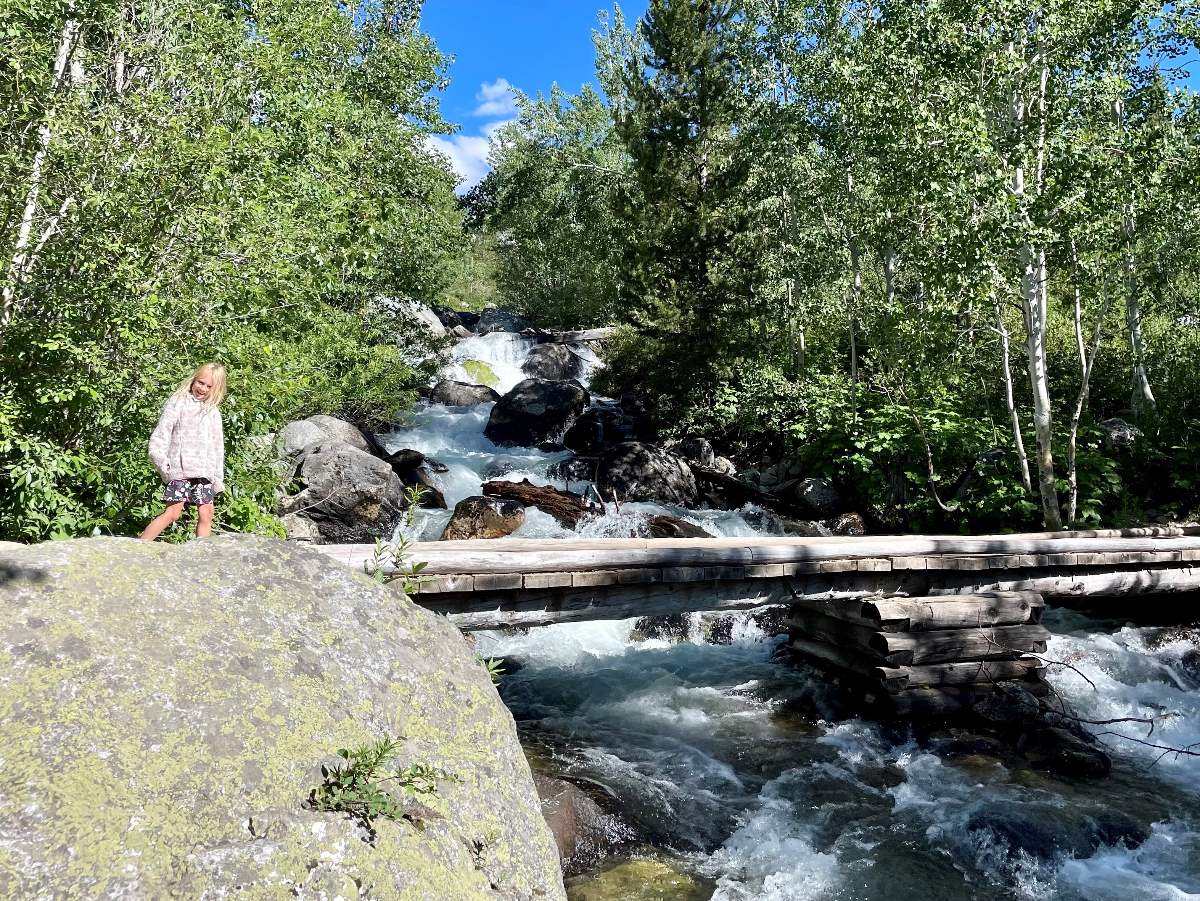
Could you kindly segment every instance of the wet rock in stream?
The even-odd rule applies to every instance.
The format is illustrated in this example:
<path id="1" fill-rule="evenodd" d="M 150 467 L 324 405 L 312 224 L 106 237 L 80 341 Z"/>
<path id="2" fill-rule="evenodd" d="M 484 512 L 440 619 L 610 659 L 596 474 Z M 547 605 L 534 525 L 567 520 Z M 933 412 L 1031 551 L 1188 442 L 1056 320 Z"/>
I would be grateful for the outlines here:
<path id="1" fill-rule="evenodd" d="M 522 525 L 525 519 L 525 509 L 519 502 L 492 497 L 474 496 L 460 501 L 456 507 L 439 540 L 494 539 L 510 534 Z"/>
<path id="2" fill-rule="evenodd" d="M 559 853 L 564 875 L 569 876 L 583 872 L 595 866 L 632 838 L 632 831 L 616 817 L 608 813 L 584 790 L 568 781 L 535 771 L 532 776 L 541 802 L 542 813 L 554 837 Z"/>
<path id="3" fill-rule="evenodd" d="M 695 477 L 688 463 L 683 458 L 650 444 L 639 442 L 623 442 L 602 455 L 597 485 L 607 498 L 614 491 L 621 501 L 649 501 L 695 507 L 700 499 Z"/>
<path id="4" fill-rule="evenodd" d="M 437 383 L 431 392 L 430 401 L 448 406 L 468 406 L 482 403 L 499 401 L 501 395 L 493 389 L 484 385 L 479 385 L 448 379 L 443 379 Z"/>
<path id="5" fill-rule="evenodd" d="M 532 447 L 561 436 L 588 405 L 591 396 L 575 381 L 550 381 L 539 379 L 526 379 L 518 384 L 498 401 L 492 410 L 485 431 L 485 436 L 496 444 L 502 446 Z"/>
<path id="6" fill-rule="evenodd" d="M 522 370 L 528 377 L 559 381 L 577 378 L 583 374 L 584 366 L 582 358 L 569 344 L 547 343 L 533 348 L 522 365 Z"/>
<path id="7" fill-rule="evenodd" d="M 1101 846 L 1139 847 L 1149 836 L 1149 829 L 1120 811 L 1097 808 L 1086 812 L 1045 803 L 1025 803 L 1006 801 L 991 801 L 983 804 L 967 821 L 966 830 L 992 842 L 998 853 L 1012 857 L 1023 854 L 1041 861 L 1050 861 L 1065 857 L 1081 858 L 1090 856 Z"/>

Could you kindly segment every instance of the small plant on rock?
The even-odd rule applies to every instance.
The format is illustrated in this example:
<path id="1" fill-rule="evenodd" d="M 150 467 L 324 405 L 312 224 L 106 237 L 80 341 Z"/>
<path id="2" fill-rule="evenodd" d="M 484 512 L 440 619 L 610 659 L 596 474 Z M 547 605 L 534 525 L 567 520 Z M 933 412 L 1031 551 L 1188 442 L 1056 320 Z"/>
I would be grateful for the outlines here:
<path id="1" fill-rule="evenodd" d="M 402 739 L 385 737 L 376 742 L 353 749 L 339 748 L 336 754 L 343 762 L 332 767 L 322 766 L 323 782 L 311 790 L 306 806 L 314 810 L 346 813 L 368 832 L 368 840 L 373 842 L 376 834 L 373 821 L 380 817 L 396 820 L 406 820 L 418 829 L 424 829 L 424 820 L 438 815 L 420 801 L 420 797 L 436 795 L 439 781 L 459 782 L 458 777 L 422 763 L 413 763 L 403 768 L 389 769 L 402 745 Z"/>
<path id="2" fill-rule="evenodd" d="M 410 595 L 419 590 L 422 581 L 420 574 L 428 564 L 424 562 L 411 563 L 413 541 L 401 531 L 392 541 L 377 540 L 371 560 L 364 562 L 364 572 L 381 583 L 399 579 L 403 591 Z M 420 487 L 405 488 L 405 513 L 404 528 L 411 528 L 415 520 L 415 514 L 423 493 Z"/>
<path id="3" fill-rule="evenodd" d="M 494 685 L 499 685 L 505 673 L 504 663 L 503 660 L 495 658 L 485 658 L 477 655 L 477 660 L 487 673 L 489 677 Z"/>

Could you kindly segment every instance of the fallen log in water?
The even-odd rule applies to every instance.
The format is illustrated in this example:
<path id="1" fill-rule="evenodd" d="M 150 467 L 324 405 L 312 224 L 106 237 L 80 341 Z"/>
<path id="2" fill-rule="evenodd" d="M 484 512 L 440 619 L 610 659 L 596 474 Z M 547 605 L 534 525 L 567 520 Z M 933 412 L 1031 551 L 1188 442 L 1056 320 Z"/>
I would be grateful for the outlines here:
<path id="1" fill-rule="evenodd" d="M 536 486 L 527 479 L 521 482 L 501 481 L 490 481 L 483 484 L 482 495 L 517 501 L 527 506 L 534 506 L 554 517 L 564 527 L 574 529 L 582 518 L 590 512 L 589 507 L 582 495 L 548 486 Z"/>

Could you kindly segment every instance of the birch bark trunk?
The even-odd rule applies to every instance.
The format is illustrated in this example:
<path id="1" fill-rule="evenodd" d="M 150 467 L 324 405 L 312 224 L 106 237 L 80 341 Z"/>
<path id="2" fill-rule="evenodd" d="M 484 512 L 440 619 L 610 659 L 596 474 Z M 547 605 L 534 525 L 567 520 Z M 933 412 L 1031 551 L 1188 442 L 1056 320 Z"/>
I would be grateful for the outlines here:
<path id="1" fill-rule="evenodd" d="M 1017 454 L 1019 469 L 1024 489 L 1032 495 L 1033 490 L 1028 457 L 1024 442 L 1019 415 L 1015 404 L 1014 389 L 1010 358 L 1010 337 L 1003 318 L 1003 313 L 999 297 L 995 297 L 994 304 L 997 328 L 1001 343 L 1002 368 L 1004 383 L 1006 408 L 1009 414 L 1013 436 L 1015 450 Z"/>
<path id="2" fill-rule="evenodd" d="M 17 290 L 24 274 L 32 263 L 30 245 L 42 187 L 44 166 L 52 137 L 52 126 L 56 104 L 52 101 L 38 132 L 38 142 L 32 163 L 25 201 L 3 289 L 0 293 L 0 334 L 7 327 L 14 313 Z M 79 31 L 79 22 L 70 17 L 64 24 L 57 49 L 50 89 L 51 96 L 59 91 L 69 70 L 70 59 Z"/>
<path id="3" fill-rule="evenodd" d="M 1052 408 L 1048 385 L 1048 371 L 1046 353 L 1048 267 L 1044 247 L 1036 246 L 1031 242 L 1022 247 L 1020 253 L 1022 302 L 1026 334 L 1027 367 L 1033 399 L 1033 420 L 1037 445 L 1038 486 L 1042 502 L 1044 523 L 1047 529 L 1057 530 L 1062 527 L 1053 456 L 1053 427 Z M 1039 119 L 1034 185 L 1035 191 L 1040 192 L 1043 186 L 1046 154 L 1046 98 L 1049 70 L 1043 61 L 1040 72 L 1038 100 Z M 1013 177 L 1013 192 L 1022 211 L 1024 229 L 1032 230 L 1028 209 L 1024 162 L 1018 158 Z M 1019 134 L 1025 125 L 1025 103 L 1018 90 L 1014 95 L 1012 109 L 1014 127 Z"/>
<path id="4" fill-rule="evenodd" d="M 1133 359 L 1131 394 L 1131 407 L 1136 415 L 1156 409 L 1156 402 L 1151 386 L 1145 362 L 1145 348 L 1141 325 L 1142 316 L 1140 307 L 1139 286 L 1134 249 L 1136 237 L 1136 215 L 1131 201 L 1123 217 L 1123 229 L 1125 244 L 1124 262 L 1126 313 L 1126 328 Z"/>

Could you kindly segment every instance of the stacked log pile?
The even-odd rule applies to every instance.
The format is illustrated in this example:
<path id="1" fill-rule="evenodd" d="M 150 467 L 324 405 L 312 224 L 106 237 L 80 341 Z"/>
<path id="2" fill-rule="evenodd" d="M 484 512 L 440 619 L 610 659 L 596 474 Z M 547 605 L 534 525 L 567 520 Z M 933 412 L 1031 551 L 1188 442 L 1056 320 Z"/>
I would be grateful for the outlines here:
<path id="1" fill-rule="evenodd" d="M 840 677 L 842 682 L 861 691 L 867 701 L 884 711 L 904 716 L 947 715 L 963 710 L 1004 683 L 1017 682 L 1038 694 L 1046 692 L 1037 655 L 1045 652 L 1050 632 L 1040 623 L 1045 601 L 1035 592 L 1013 591 L 927 597 L 878 597 L 856 600 L 820 601 L 802 598 L 793 605 L 788 618 L 790 648 L 801 658 Z"/>

